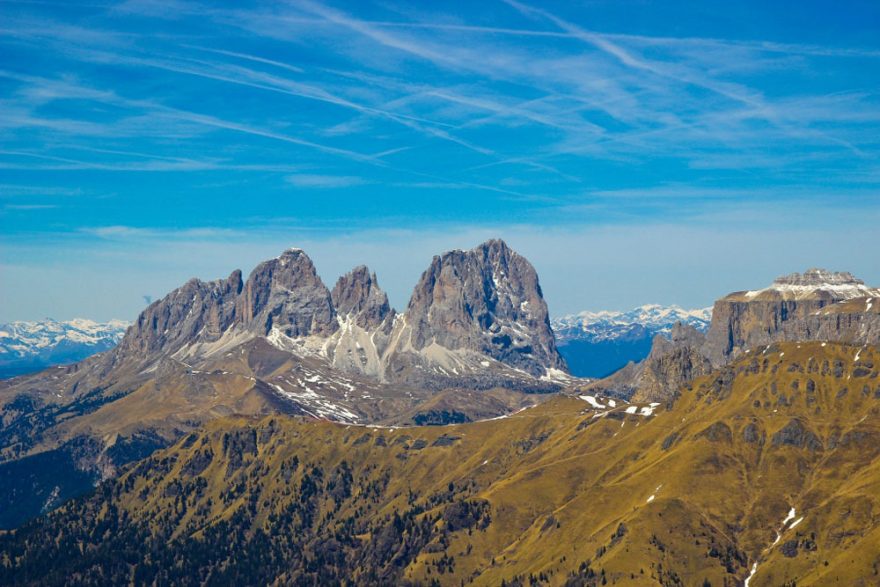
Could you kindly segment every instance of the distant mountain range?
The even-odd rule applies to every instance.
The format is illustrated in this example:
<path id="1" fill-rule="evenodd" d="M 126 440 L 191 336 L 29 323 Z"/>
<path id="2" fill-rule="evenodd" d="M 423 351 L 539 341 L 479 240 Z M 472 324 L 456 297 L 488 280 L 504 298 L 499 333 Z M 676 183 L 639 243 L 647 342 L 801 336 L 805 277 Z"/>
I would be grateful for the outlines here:
<path id="1" fill-rule="evenodd" d="M 626 311 L 586 311 L 557 318 L 551 320 L 559 351 L 565 359 L 572 374 L 581 377 L 605 377 L 623 367 L 630 361 L 638 362 L 646 357 L 650 351 L 653 339 L 658 334 L 668 338 L 674 325 L 679 322 L 704 332 L 708 329 L 712 314 L 712 307 L 688 310 L 675 305 L 669 306 L 648 304 Z"/>
<path id="2" fill-rule="evenodd" d="M 79 318 L 67 321 L 58 321 L 48 318 L 40 321 L 17 321 L 6 324 L 0 324 L 0 378 L 4 378 L 40 370 L 50 366 L 77 362 L 97 353 L 113 348 L 122 338 L 129 323 L 118 320 L 101 323 L 86 319 Z"/>

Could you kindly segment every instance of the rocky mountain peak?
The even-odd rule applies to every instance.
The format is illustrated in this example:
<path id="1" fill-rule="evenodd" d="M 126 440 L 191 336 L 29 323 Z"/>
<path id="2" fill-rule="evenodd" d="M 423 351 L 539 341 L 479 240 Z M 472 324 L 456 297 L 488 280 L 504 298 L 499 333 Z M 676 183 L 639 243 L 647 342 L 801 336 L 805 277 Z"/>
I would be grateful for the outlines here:
<path id="1" fill-rule="evenodd" d="M 359 327 L 366 329 L 378 328 L 386 319 L 389 315 L 393 315 L 386 293 L 379 287 L 375 273 L 371 273 L 366 266 L 361 265 L 339 278 L 331 293 L 332 302 L 339 316 L 352 318 Z"/>
<path id="2" fill-rule="evenodd" d="M 434 344 L 450 349 L 470 349 L 535 375 L 543 375 L 548 368 L 565 370 L 565 364 L 557 351 L 549 321 L 547 309 L 534 267 L 524 258 L 508 247 L 504 240 L 492 239 L 468 251 L 455 250 L 435 257 L 417 284 L 408 306 L 406 319 L 412 330 L 410 340 L 414 350 L 422 350 Z"/>
<path id="3" fill-rule="evenodd" d="M 173 353 L 188 344 L 217 341 L 230 327 L 251 331 L 257 335 L 265 335 L 277 327 L 285 336 L 295 337 L 313 334 L 330 334 L 338 327 L 329 292 L 320 279 L 311 260 L 300 249 L 289 249 L 277 258 L 259 264 L 244 282 L 241 270 L 234 270 L 228 278 L 207 282 L 194 278 L 145 309 L 131 327 L 118 347 L 119 356 L 128 356 L 131 352 L 140 359 Z"/>
<path id="4" fill-rule="evenodd" d="M 794 273 L 776 278 L 771 285 L 763 289 L 740 292 L 735 292 L 726 296 L 725 300 L 750 302 L 755 301 L 798 300 L 820 300 L 824 303 L 840 301 L 857 297 L 880 295 L 880 290 L 866 286 L 863 280 L 855 278 L 850 272 L 837 272 L 814 268 L 801 273 Z"/>
<path id="5" fill-rule="evenodd" d="M 243 288 L 241 270 L 235 270 L 228 278 L 207 282 L 193 278 L 161 299 L 149 305 L 127 331 L 117 350 L 122 355 L 131 355 L 139 360 L 158 354 L 170 354 L 187 344 L 197 340 L 216 340 L 237 319 L 236 300 Z"/>
<path id="6" fill-rule="evenodd" d="M 268 334 L 276 328 L 287 337 L 300 337 L 312 334 L 323 335 L 332 334 L 338 326 L 335 317 L 335 312 L 329 291 L 320 278 L 311 259 L 301 249 L 291 248 L 278 257 L 261 263 L 253 270 L 244 286 L 238 305 L 242 322 L 262 334 Z"/>
<path id="7" fill-rule="evenodd" d="M 656 359 L 668 354 L 675 350 L 687 347 L 697 349 L 701 348 L 705 341 L 706 335 L 692 326 L 679 322 L 672 327 L 669 338 L 663 336 L 659 334 L 654 337 L 652 348 L 648 358 L 651 359 Z"/>

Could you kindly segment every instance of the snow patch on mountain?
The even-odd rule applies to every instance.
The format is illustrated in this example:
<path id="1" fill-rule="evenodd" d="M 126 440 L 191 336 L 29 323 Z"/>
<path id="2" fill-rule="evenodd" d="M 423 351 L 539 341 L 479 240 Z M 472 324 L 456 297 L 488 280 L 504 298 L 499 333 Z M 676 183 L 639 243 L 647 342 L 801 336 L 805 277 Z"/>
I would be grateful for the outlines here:
<path id="1" fill-rule="evenodd" d="M 795 273 L 777 278 L 769 287 L 763 289 L 748 291 L 744 294 L 747 299 L 752 299 L 763 296 L 776 294 L 786 298 L 798 299 L 811 298 L 823 292 L 837 300 L 844 300 L 861 297 L 870 297 L 880 294 L 880 289 L 866 286 L 864 282 L 847 272 L 836 272 L 816 268 L 807 270 L 803 274 Z"/>

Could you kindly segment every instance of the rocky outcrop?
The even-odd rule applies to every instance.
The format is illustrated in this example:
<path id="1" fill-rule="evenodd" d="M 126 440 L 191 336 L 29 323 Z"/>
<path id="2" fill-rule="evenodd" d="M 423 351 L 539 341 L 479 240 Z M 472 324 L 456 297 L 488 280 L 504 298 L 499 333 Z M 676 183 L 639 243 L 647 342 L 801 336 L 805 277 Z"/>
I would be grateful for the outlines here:
<path id="1" fill-rule="evenodd" d="M 747 349 L 784 340 L 821 340 L 853 342 L 877 342 L 880 338 L 870 334 L 879 330 L 869 312 L 858 311 L 859 304 L 847 307 L 850 311 L 836 312 L 837 304 L 862 298 L 861 308 L 869 307 L 867 300 L 880 297 L 880 289 L 868 287 L 849 273 L 811 269 L 801 274 L 796 273 L 776 279 L 770 287 L 761 290 L 732 293 L 716 302 L 712 314 L 712 321 L 707 335 L 706 354 L 715 366 L 719 366 L 738 356 Z"/>
<path id="2" fill-rule="evenodd" d="M 146 308 L 128 330 L 115 351 L 116 363 L 128 360 L 139 361 L 165 354 L 169 354 L 196 340 L 216 340 L 235 321 L 238 314 L 237 299 L 243 288 L 241 270 L 236 270 L 227 279 L 205 282 L 194 278 Z"/>
<path id="3" fill-rule="evenodd" d="M 631 363 L 611 376 L 587 385 L 586 391 L 599 395 L 614 396 L 637 402 L 664 402 L 675 397 L 680 388 L 695 378 L 711 372 L 711 362 L 702 354 L 706 336 L 691 326 L 678 323 L 673 327 L 669 338 L 659 335 L 655 336 L 651 351 L 646 359 L 638 363 Z"/>
<path id="4" fill-rule="evenodd" d="M 331 293 L 325 286 L 308 256 L 301 249 L 289 249 L 277 258 L 258 264 L 244 283 L 239 270 L 226 279 L 206 283 L 195 278 L 147 308 L 128 331 L 113 358 L 112 366 L 134 361 L 154 363 L 165 355 L 188 361 L 240 344 L 254 337 L 265 337 L 282 351 L 324 357 L 337 369 L 369 375 L 386 382 L 424 383 L 427 379 L 440 377 L 431 387 L 445 387 L 462 383 L 460 376 L 479 372 L 485 387 L 513 378 L 565 375 L 566 365 L 558 353 L 537 276 L 531 264 L 499 240 L 491 240 L 470 251 L 452 251 L 436 257 L 417 285 L 405 314 L 397 316 L 373 273 L 361 265 L 339 279 Z"/>
<path id="5" fill-rule="evenodd" d="M 394 312 L 389 303 L 386 293 L 380 289 L 375 273 L 371 274 L 366 266 L 361 265 L 339 278 L 331 293 L 331 299 L 338 315 L 350 319 L 359 327 L 369 330 L 379 329 L 389 323 L 388 318 L 393 318 Z"/>
<path id="6" fill-rule="evenodd" d="M 801 321 L 786 324 L 785 335 L 786 340 L 823 340 L 844 342 L 854 344 L 880 344 L 880 296 L 854 298 L 826 306 L 820 310 L 809 315 Z"/>
<path id="7" fill-rule="evenodd" d="M 711 364 L 702 352 L 706 336 L 694 328 L 680 323 L 674 326 L 669 340 L 659 335 L 655 337 L 651 352 L 645 361 L 633 399 L 635 401 L 648 402 L 665 401 L 676 394 L 680 388 L 694 379 L 711 371 Z"/>
<path id="8" fill-rule="evenodd" d="M 288 249 L 279 257 L 262 263 L 255 268 L 249 277 L 238 301 L 237 307 L 242 325 L 264 336 L 276 328 L 286 336 L 291 338 L 313 335 L 328 336 L 338 329 L 335 310 L 328 290 L 318 275 L 310 258 L 301 249 Z"/>
<path id="9" fill-rule="evenodd" d="M 534 267 L 500 240 L 491 240 L 469 251 L 456 250 L 435 257 L 415 288 L 404 317 L 398 347 L 392 350 L 401 356 L 414 354 L 429 360 L 450 351 L 465 351 L 485 356 L 539 377 L 551 370 L 566 371 L 566 366 L 556 348 L 546 306 Z"/>
<path id="10" fill-rule="evenodd" d="M 390 306 L 387 296 L 379 287 L 375 274 L 371 274 L 366 266 L 359 266 L 339 279 L 330 294 L 336 310 L 340 328 L 323 347 L 335 368 L 350 372 L 366 374 L 384 380 L 384 357 L 387 350 L 394 325 L 395 312 Z"/>
<path id="11" fill-rule="evenodd" d="M 769 287 L 759 290 L 734 292 L 717 301 L 713 307 L 711 324 L 706 335 L 677 326 L 669 340 L 656 336 L 650 355 L 641 363 L 629 365 L 609 377 L 590 385 L 592 391 L 645 401 L 662 401 L 695 377 L 723 366 L 749 349 L 782 341 L 809 341 L 814 340 L 860 344 L 880 344 L 880 289 L 869 287 L 850 273 L 811 269 L 801 274 L 797 273 L 777 278 Z"/>
<path id="12" fill-rule="evenodd" d="M 312 335 L 329 336 L 338 328 L 335 311 L 330 294 L 318 275 L 310 258 L 299 249 L 289 249 L 277 258 L 260 263 L 243 283 L 240 269 L 235 271 L 226 279 L 208 282 L 193 279 L 146 308 L 126 333 L 115 352 L 114 364 L 129 361 L 155 360 L 160 356 L 171 355 L 187 345 L 216 342 L 231 328 L 257 336 L 265 336 L 275 331 L 292 338 Z"/>

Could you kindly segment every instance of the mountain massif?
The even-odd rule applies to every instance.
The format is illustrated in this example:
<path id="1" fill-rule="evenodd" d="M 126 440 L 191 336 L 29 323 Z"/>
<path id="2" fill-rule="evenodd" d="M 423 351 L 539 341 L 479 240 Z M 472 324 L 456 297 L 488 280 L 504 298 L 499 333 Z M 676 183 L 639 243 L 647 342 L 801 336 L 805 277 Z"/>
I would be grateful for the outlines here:
<path id="1" fill-rule="evenodd" d="M 673 329 L 670 339 L 656 335 L 647 359 L 637 363 L 632 363 L 607 378 L 587 384 L 586 388 L 592 392 L 637 399 L 668 397 L 697 376 L 718 368 L 760 346 L 782 341 L 820 341 L 872 345 L 880 344 L 880 288 L 869 287 L 848 273 L 811 269 L 801 274 L 797 273 L 777 278 L 769 287 L 759 290 L 734 292 L 716 301 L 709 326 L 705 334 L 690 326 L 679 324 Z"/>
<path id="2" fill-rule="evenodd" d="M 454 251 L 435 257 L 419 281 L 404 313 L 393 312 L 374 275 L 361 266 L 341 278 L 331 292 L 323 283 L 307 253 L 294 248 L 258 265 L 245 280 L 238 270 L 227 278 L 209 282 L 193 279 L 144 310 L 115 348 L 79 363 L 0 382 L 1 447 L 0 522 L 8 527 L 77 493 L 95 481 L 113 476 L 119 467 L 177 439 L 215 417 L 236 414 L 259 416 L 274 414 L 302 415 L 355 423 L 395 420 L 442 422 L 496 416 L 543 399 L 534 393 L 556 392 L 567 378 L 565 364 L 557 352 L 536 272 L 529 262 L 501 241 L 493 239 L 470 251 Z M 468 389 L 491 392 L 469 400 Z M 32 506 L 21 507 L 23 494 Z M 58 477 L 59 467 L 69 474 Z"/>
<path id="3" fill-rule="evenodd" d="M 749 585 L 875 585 L 880 581 L 880 453 L 880 292 L 847 274 L 813 270 L 780 278 L 764 290 L 732 293 L 716 302 L 707 328 L 703 317 L 656 328 L 648 356 L 600 380 L 570 377 L 556 343 L 535 269 L 500 240 L 434 257 L 403 312 L 392 309 L 373 272 L 358 266 L 327 289 L 305 252 L 293 248 L 257 266 L 245 280 L 240 270 L 214 283 L 193 280 L 146 308 L 115 348 L 81 362 L 0 383 L 0 525 L 14 530 L 0 534 L 0 583 L 30 585 L 198 584 L 357 585 Z M 583 316 L 559 340 L 591 330 Z"/>
<path id="4" fill-rule="evenodd" d="M 829 340 L 853 343 L 877 343 L 880 339 L 880 310 L 876 302 L 880 301 L 880 288 L 870 287 L 846 272 L 833 272 L 821 269 L 811 269 L 801 274 L 797 273 L 777 278 L 769 287 L 759 290 L 732 293 L 716 302 L 713 309 L 713 319 L 707 335 L 706 354 L 716 366 L 739 356 L 747 349 L 780 340 Z"/>

